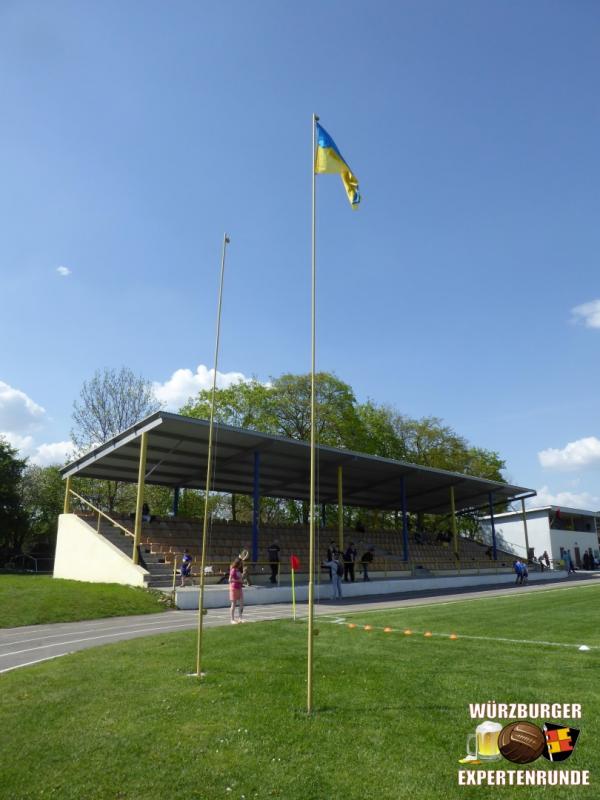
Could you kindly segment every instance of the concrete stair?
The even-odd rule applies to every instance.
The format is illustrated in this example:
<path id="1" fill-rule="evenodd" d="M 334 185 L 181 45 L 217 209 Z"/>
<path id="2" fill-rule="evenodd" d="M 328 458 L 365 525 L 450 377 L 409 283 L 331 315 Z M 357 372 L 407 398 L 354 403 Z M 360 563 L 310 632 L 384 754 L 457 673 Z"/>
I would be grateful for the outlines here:
<path id="1" fill-rule="evenodd" d="M 140 554 L 143 561 L 139 564 L 150 572 L 145 582 L 148 588 L 166 589 L 172 587 L 173 573 L 173 563 L 168 563 L 164 554 L 152 553 L 150 545 L 140 544 Z M 106 520 L 102 521 L 98 532 L 130 558 L 133 550 L 133 538 L 126 535 L 123 531 Z"/>

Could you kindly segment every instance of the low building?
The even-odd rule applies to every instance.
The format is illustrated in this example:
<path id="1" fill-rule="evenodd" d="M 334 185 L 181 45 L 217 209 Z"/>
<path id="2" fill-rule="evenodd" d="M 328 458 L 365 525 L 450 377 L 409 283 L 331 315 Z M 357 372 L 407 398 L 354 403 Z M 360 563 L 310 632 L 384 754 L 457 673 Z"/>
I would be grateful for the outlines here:
<path id="1" fill-rule="evenodd" d="M 547 552 L 550 561 L 554 563 L 564 560 L 565 554 L 569 553 L 575 568 L 584 568 L 584 554 L 592 555 L 596 563 L 600 558 L 598 530 L 600 526 L 600 512 L 554 506 L 526 509 L 525 520 L 521 511 L 509 512 L 494 515 L 494 526 L 499 548 L 512 550 L 516 556 L 539 559 Z M 483 519 L 484 530 L 489 533 L 491 528 L 491 520 L 489 516 Z"/>

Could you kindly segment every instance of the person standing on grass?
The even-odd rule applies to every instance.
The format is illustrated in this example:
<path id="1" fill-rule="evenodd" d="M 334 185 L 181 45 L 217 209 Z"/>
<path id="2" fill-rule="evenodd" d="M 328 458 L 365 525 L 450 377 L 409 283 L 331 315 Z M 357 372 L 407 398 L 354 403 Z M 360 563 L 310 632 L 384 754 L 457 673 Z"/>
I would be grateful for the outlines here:
<path id="1" fill-rule="evenodd" d="M 243 617 L 243 572 L 242 574 L 243 562 L 239 557 L 232 562 L 229 573 L 229 592 L 231 604 L 231 624 L 235 624 L 244 622 Z M 236 604 L 239 606 L 238 619 L 235 619 L 235 610 Z"/>

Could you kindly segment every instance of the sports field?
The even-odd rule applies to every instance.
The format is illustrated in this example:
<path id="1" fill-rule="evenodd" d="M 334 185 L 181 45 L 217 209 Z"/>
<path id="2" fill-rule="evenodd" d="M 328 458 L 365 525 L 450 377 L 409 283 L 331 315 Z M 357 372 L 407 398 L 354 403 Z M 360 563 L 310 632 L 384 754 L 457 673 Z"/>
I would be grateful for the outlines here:
<path id="1" fill-rule="evenodd" d="M 596 609 L 600 600 L 600 586 L 583 586 L 409 608 L 318 620 L 315 644 L 315 715 L 307 719 L 305 708 L 306 623 L 282 621 L 206 630 L 205 667 L 209 674 L 201 685 L 185 674 L 195 669 L 195 634 L 190 632 L 165 635 L 90 650 L 3 675 L 0 681 L 0 797 L 5 798 L 149 798 L 197 798 L 282 798 L 286 800 L 351 800 L 450 797 L 598 797 L 600 764 L 597 753 L 600 740 L 598 671 L 600 664 L 600 638 Z M 458 787 L 459 758 L 465 755 L 465 736 L 476 728 L 467 706 L 491 700 L 510 703 L 581 703 L 582 718 L 571 722 L 582 731 L 574 754 L 561 769 L 591 770 L 590 787 Z M 541 758 L 528 768 L 547 769 L 552 765 Z M 515 769 L 515 764 L 495 761 L 493 769 Z M 592 649 L 580 653 L 581 643 Z"/>

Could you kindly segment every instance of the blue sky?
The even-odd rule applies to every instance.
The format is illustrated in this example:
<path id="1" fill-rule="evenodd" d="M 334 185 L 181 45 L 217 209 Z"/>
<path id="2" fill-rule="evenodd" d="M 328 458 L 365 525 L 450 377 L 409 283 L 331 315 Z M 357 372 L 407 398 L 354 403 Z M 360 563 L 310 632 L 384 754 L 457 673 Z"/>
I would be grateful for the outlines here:
<path id="1" fill-rule="evenodd" d="M 318 177 L 318 368 L 334 371 L 355 388 L 358 398 L 390 403 L 409 415 L 438 415 L 475 444 L 500 451 L 510 480 L 545 491 L 544 499 L 600 507 L 600 433 L 598 422 L 600 319 L 598 272 L 600 191 L 599 130 L 600 7 L 595 2 L 270 2 L 37 2 L 5 0 L 0 6 L 0 64 L 2 181 L 0 185 L 2 332 L 0 339 L 0 427 L 34 459 L 47 464 L 68 438 L 72 404 L 83 381 L 98 368 L 126 365 L 157 384 L 160 396 L 173 402 L 186 387 L 202 384 L 197 366 L 212 364 L 217 283 L 222 234 L 231 233 L 224 302 L 221 371 L 261 378 L 309 369 L 311 113 L 317 112 L 360 180 L 363 203 L 353 214 L 337 176 Z"/>

